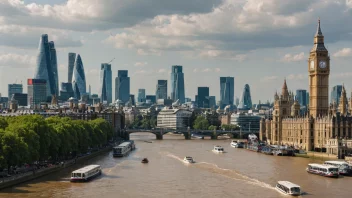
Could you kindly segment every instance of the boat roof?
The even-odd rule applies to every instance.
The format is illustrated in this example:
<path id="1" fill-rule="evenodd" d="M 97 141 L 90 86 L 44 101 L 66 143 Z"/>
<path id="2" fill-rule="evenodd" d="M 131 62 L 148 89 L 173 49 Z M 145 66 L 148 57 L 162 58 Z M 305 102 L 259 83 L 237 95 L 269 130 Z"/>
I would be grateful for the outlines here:
<path id="1" fill-rule="evenodd" d="M 82 168 L 74 171 L 71 173 L 85 173 L 95 168 L 100 167 L 100 165 L 89 165 L 87 166 Z"/>
<path id="2" fill-rule="evenodd" d="M 291 182 L 287 181 L 278 181 L 278 184 L 282 185 L 288 188 L 294 188 L 295 187 L 300 188 L 300 186 Z"/>
<path id="3" fill-rule="evenodd" d="M 193 157 L 187 156 L 184 158 L 191 158 Z"/>
<path id="4" fill-rule="evenodd" d="M 128 145 L 132 142 L 124 142 L 120 144 L 119 147 L 123 147 Z"/>
<path id="5" fill-rule="evenodd" d="M 312 166 L 314 166 L 320 168 L 337 168 L 334 166 L 323 164 L 318 164 L 312 163 L 307 165 Z"/>
<path id="6" fill-rule="evenodd" d="M 216 148 L 214 147 L 222 148 L 222 146 L 220 146 L 217 145 L 213 147 Z"/>
<path id="7" fill-rule="evenodd" d="M 346 164 L 348 165 L 348 163 L 344 161 L 325 161 L 325 163 L 337 164 L 341 165 Z"/>

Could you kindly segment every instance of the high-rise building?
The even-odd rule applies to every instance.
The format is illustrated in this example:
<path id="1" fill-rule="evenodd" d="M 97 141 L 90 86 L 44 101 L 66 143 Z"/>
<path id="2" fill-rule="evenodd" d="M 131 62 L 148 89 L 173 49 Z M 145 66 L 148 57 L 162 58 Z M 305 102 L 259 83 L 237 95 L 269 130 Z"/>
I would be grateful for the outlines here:
<path id="1" fill-rule="evenodd" d="M 155 104 L 156 102 L 156 96 L 154 95 L 146 95 L 146 102 L 149 100 L 151 104 Z"/>
<path id="2" fill-rule="evenodd" d="M 138 92 L 138 102 L 146 102 L 146 100 L 145 89 L 139 89 Z"/>
<path id="3" fill-rule="evenodd" d="M 100 95 L 101 101 L 107 101 L 109 105 L 111 102 L 112 104 L 112 79 L 111 64 L 106 63 L 102 63 L 104 64 L 101 64 L 100 77 Z"/>
<path id="4" fill-rule="evenodd" d="M 341 85 L 337 85 L 333 87 L 331 93 L 331 103 L 336 102 L 337 106 L 339 105 L 341 95 L 342 89 L 343 86 Z"/>
<path id="5" fill-rule="evenodd" d="M 238 109 L 247 110 L 251 109 L 252 107 L 252 102 L 251 97 L 250 88 L 248 84 L 247 83 L 244 87 L 240 101 L 239 106 L 238 104 Z"/>
<path id="6" fill-rule="evenodd" d="M 198 109 L 199 108 L 209 108 L 209 87 L 198 87 L 198 94 L 196 98 L 197 102 Z"/>
<path id="7" fill-rule="evenodd" d="M 119 100 L 118 99 L 126 103 L 129 101 L 130 97 L 130 77 L 128 77 L 128 70 L 118 70 L 118 75 L 115 79 L 115 100 Z"/>
<path id="8" fill-rule="evenodd" d="M 163 99 L 167 99 L 167 80 L 158 80 L 156 88 L 156 100 Z"/>
<path id="9" fill-rule="evenodd" d="M 21 84 L 8 84 L 8 98 L 10 98 L 11 100 L 12 95 L 16 93 L 23 93 L 23 85 Z"/>
<path id="10" fill-rule="evenodd" d="M 238 97 L 237 96 L 235 102 L 236 106 L 238 106 L 240 101 Z"/>
<path id="11" fill-rule="evenodd" d="M 30 105 L 30 108 L 35 108 L 33 109 L 39 108 L 40 103 L 42 102 L 46 102 L 47 100 L 47 84 L 45 79 L 28 79 L 27 84 L 28 86 L 27 91 L 28 89 L 28 105 Z"/>
<path id="12" fill-rule="evenodd" d="M 69 98 L 74 97 L 74 92 L 72 87 L 72 83 L 63 83 L 65 82 L 61 83 L 60 98 L 60 100 L 65 101 L 67 101 Z"/>
<path id="13" fill-rule="evenodd" d="M 82 60 L 80 54 L 78 54 L 75 61 L 73 73 L 73 80 L 72 78 L 73 83 L 72 84 L 74 93 L 74 97 L 79 100 L 85 93 L 86 95 L 86 81 L 84 68 Z"/>
<path id="14" fill-rule="evenodd" d="M 191 102 L 192 101 L 191 98 L 185 98 L 185 102 Z"/>
<path id="15" fill-rule="evenodd" d="M 47 95 L 49 98 L 49 100 L 52 95 L 55 95 L 59 92 L 55 89 L 57 89 L 56 82 L 59 79 L 56 79 L 55 68 L 55 66 L 57 71 L 56 54 L 56 52 L 54 47 L 54 43 L 52 42 L 49 43 L 47 34 L 43 34 L 41 37 L 39 44 L 39 52 L 37 58 L 37 64 L 34 77 L 36 79 L 41 79 L 46 80 L 47 86 Z"/>
<path id="16" fill-rule="evenodd" d="M 234 106 L 234 77 L 220 77 L 220 94 L 221 108 L 223 108 L 228 105 Z"/>
<path id="17" fill-rule="evenodd" d="M 307 106 L 307 91 L 302 89 L 298 89 L 297 91 L 296 89 L 296 99 L 301 106 Z"/>
<path id="18" fill-rule="evenodd" d="M 309 98 L 309 92 L 306 93 L 307 106 L 309 106 L 310 102 L 309 100 L 310 96 Z"/>
<path id="19" fill-rule="evenodd" d="M 68 82 L 71 83 L 72 83 L 73 73 L 74 66 L 76 57 L 76 53 L 68 53 Z"/>
<path id="20" fill-rule="evenodd" d="M 135 102 L 135 96 L 136 95 L 132 94 L 130 96 L 130 100 L 129 98 L 130 105 L 135 106 L 136 105 Z"/>
<path id="21" fill-rule="evenodd" d="M 180 104 L 183 104 L 185 101 L 185 95 L 184 78 L 184 74 L 182 70 L 182 66 L 177 65 L 173 65 L 175 66 L 172 66 L 171 79 L 171 99 L 174 101 L 179 100 Z"/>
<path id="22" fill-rule="evenodd" d="M 12 96 L 14 100 L 16 100 L 18 102 L 18 106 L 27 106 L 28 104 L 28 95 L 23 93 L 14 93 Z"/>
<path id="23" fill-rule="evenodd" d="M 55 45 L 53 41 L 50 41 L 49 44 L 50 52 L 50 56 L 52 68 L 53 77 L 54 79 L 55 95 L 58 96 L 59 96 L 59 83 L 58 72 L 57 57 L 56 52 Z"/>
<path id="24" fill-rule="evenodd" d="M 216 97 L 214 96 L 209 96 L 209 108 L 215 108 L 216 106 Z"/>

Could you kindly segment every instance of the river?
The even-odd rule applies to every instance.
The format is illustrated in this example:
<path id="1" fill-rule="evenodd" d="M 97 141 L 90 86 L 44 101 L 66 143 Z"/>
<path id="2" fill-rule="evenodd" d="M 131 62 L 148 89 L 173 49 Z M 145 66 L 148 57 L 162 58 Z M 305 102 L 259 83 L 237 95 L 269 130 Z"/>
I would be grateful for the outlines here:
<path id="1" fill-rule="evenodd" d="M 306 158 L 294 157 L 269 156 L 242 149 L 230 148 L 230 140 L 186 140 L 180 135 L 164 135 L 164 140 L 155 140 L 155 135 L 146 133 L 131 134 L 131 139 L 135 140 L 137 149 L 126 158 L 113 158 L 111 152 L 90 160 L 83 164 L 79 164 L 59 172 L 20 185 L 16 187 L 0 191 L 0 197 L 18 197 L 22 198 L 49 197 L 126 197 L 170 198 L 175 197 L 201 197 L 208 198 L 219 197 L 223 198 L 230 197 L 256 197 L 260 198 L 271 197 L 286 197 L 275 190 L 274 186 L 278 180 L 287 180 L 300 185 L 305 194 L 300 197 L 350 197 L 352 192 L 352 177 L 346 177 L 335 179 L 308 174 L 305 169 L 309 162 L 321 162 Z M 73 183 L 69 182 L 70 172 L 87 164 L 101 164 L 103 171 L 103 175 L 87 183 Z M 211 151 L 214 145 L 222 145 L 227 152 L 223 154 L 216 154 Z M 196 163 L 188 165 L 181 161 L 185 155 L 193 157 Z M 141 161 L 146 156 L 149 160 L 149 164 L 142 164 Z M 145 141 L 152 141 L 152 144 Z"/>

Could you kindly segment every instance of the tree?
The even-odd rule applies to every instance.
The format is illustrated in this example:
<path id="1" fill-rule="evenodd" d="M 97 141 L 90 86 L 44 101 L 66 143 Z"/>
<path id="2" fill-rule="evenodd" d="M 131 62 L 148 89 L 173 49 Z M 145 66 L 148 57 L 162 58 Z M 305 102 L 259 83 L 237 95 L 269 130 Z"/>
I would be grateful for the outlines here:
<path id="1" fill-rule="evenodd" d="M 8 123 L 6 119 L 2 117 L 0 117 L 0 129 L 5 129 L 8 125 Z"/>
<path id="2" fill-rule="evenodd" d="M 203 130 L 207 130 L 209 126 L 209 123 L 207 119 L 202 116 L 197 116 L 197 117 L 194 122 L 193 127 L 194 129 Z"/>
<path id="3" fill-rule="evenodd" d="M 227 131 L 236 130 L 240 129 L 239 128 L 239 126 L 231 124 L 227 125 L 228 124 L 224 124 L 220 127 L 223 129 Z"/>
<path id="4" fill-rule="evenodd" d="M 209 126 L 208 130 L 216 130 L 217 128 L 217 126 L 212 125 L 210 126 Z"/>

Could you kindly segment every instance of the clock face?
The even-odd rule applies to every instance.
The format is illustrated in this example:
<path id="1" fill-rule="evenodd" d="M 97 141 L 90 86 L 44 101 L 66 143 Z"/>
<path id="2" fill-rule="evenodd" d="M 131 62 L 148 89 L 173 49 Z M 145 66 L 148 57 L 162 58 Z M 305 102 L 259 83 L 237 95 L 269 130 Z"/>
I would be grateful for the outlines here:
<path id="1" fill-rule="evenodd" d="M 324 61 L 320 61 L 319 63 L 319 67 L 322 69 L 326 68 L 326 62 Z"/>
<path id="2" fill-rule="evenodd" d="M 314 68 L 314 60 L 311 60 L 310 65 L 310 69 L 313 70 Z"/>

